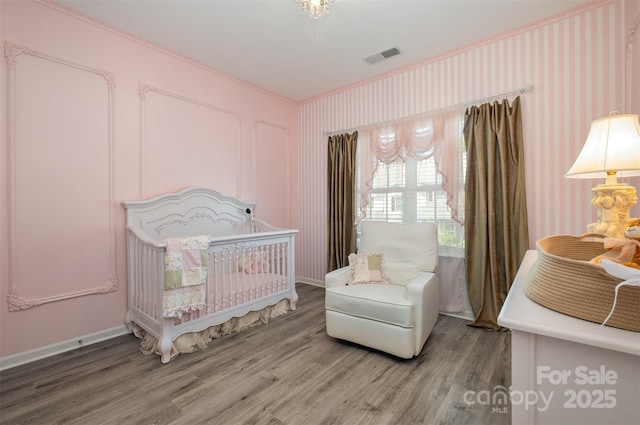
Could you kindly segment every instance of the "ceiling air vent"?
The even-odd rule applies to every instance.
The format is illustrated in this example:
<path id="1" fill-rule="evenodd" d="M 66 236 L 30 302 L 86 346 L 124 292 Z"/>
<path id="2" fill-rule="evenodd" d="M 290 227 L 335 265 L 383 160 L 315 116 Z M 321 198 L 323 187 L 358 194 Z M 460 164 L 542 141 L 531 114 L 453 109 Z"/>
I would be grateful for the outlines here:
<path id="1" fill-rule="evenodd" d="M 394 56 L 400 54 L 400 50 L 396 47 L 395 47 L 379 52 L 378 52 L 363 58 L 364 61 L 371 65 Z"/>

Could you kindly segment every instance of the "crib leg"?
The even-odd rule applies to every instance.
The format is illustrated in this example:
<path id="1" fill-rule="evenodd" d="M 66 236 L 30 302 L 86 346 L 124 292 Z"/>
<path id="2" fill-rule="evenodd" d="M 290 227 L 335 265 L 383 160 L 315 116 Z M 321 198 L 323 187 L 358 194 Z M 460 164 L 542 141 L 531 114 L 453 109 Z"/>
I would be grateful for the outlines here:
<path id="1" fill-rule="evenodd" d="M 132 315 L 131 310 L 128 310 L 125 317 L 125 325 L 128 332 L 128 333 L 132 333 L 133 332 L 133 328 Z"/>
<path id="2" fill-rule="evenodd" d="M 163 318 L 162 331 L 160 337 L 159 335 L 158 345 L 161 355 L 161 361 L 163 364 L 168 363 L 171 359 L 171 351 L 172 345 L 171 334 L 170 329 L 173 323 L 173 318 Z"/>
<path id="3" fill-rule="evenodd" d="M 290 304 L 290 310 L 296 310 L 296 308 L 298 297 L 297 293 L 295 289 L 295 281 L 291 286 L 291 294 L 290 301 L 289 306 Z"/>

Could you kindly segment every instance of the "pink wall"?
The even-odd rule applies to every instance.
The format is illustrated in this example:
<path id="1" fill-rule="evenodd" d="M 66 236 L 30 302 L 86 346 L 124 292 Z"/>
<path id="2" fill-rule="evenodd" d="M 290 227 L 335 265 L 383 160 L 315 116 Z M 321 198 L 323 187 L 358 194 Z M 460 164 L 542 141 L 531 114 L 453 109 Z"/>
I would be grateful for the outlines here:
<path id="1" fill-rule="evenodd" d="M 55 5 L 20 1 L 1 1 L 0 6 L 1 39 L 5 53 L 0 70 L 2 130 L 0 157 L 2 184 L 0 190 L 0 336 L 0 358 L 76 338 L 122 327 L 126 311 L 126 258 L 123 201 L 144 198 L 194 185 L 203 185 L 244 200 L 257 202 L 256 214 L 260 218 L 282 227 L 297 227 L 295 209 L 297 201 L 296 169 L 298 125 L 297 104 L 249 85 L 197 63 Z M 12 287 L 17 298 L 7 299 Z"/>
<path id="2" fill-rule="evenodd" d="M 298 274 L 311 279 L 322 280 L 325 272 L 326 230 L 326 197 L 322 195 L 326 179 L 326 133 L 409 116 L 515 90 L 530 84 L 534 89 L 522 95 L 523 123 L 525 135 L 527 192 L 531 246 L 541 237 L 552 234 L 581 234 L 586 232 L 586 225 L 596 220 L 595 213 L 590 204 L 591 195 L 590 188 L 599 182 L 592 180 L 570 180 L 563 177 L 582 147 L 592 120 L 608 115 L 613 110 L 630 113 L 639 111 L 626 111 L 625 59 L 625 17 L 631 2 L 599 2 L 520 30 L 464 48 L 381 78 L 368 81 L 304 102 L 299 109 L 300 129 L 300 190 L 301 195 L 300 232 L 301 257 Z"/>
<path id="3" fill-rule="evenodd" d="M 639 11 L 637 3 L 618 1 L 584 8 L 552 20 L 444 55 L 404 70 L 296 104 L 65 9 L 37 2 L 0 1 L 0 40 L 20 49 L 9 52 L 0 65 L 1 124 L 0 167 L 0 337 L 0 358 L 122 326 L 126 307 L 126 287 L 123 200 L 138 199 L 196 184 L 208 186 L 244 200 L 257 201 L 256 215 L 279 226 L 301 228 L 297 243 L 297 275 L 321 281 L 325 270 L 326 222 L 326 138 L 323 133 L 399 118 L 533 85 L 534 89 L 523 96 L 531 241 L 552 233 L 580 233 L 595 218 L 589 202 L 592 181 L 567 180 L 563 176 L 582 146 L 590 121 L 614 110 L 639 113 L 640 84 L 625 90 L 625 73 L 630 72 L 629 81 L 638 81 L 639 31 L 634 32 L 631 59 L 627 59 L 625 41 Z M 19 311 L 9 311 L 9 287 L 15 287 L 21 300 L 55 300 Z M 104 289 L 105 294 L 75 295 Z"/>

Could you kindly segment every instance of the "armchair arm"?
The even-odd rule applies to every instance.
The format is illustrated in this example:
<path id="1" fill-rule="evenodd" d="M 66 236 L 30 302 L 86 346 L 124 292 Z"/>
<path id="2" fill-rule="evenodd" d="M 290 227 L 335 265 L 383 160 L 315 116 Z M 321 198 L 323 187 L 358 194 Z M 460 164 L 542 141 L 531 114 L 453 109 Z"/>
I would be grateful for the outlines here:
<path id="1" fill-rule="evenodd" d="M 421 311 L 423 307 L 429 305 L 429 300 L 435 295 L 436 299 L 439 297 L 438 288 L 438 280 L 434 273 L 428 272 L 422 272 L 409 281 L 406 286 L 406 298 L 414 304 L 416 311 L 416 321 L 418 321 Z"/>
<path id="2" fill-rule="evenodd" d="M 438 318 L 439 310 L 439 282 L 437 276 L 433 273 L 423 272 L 409 281 L 406 287 L 406 298 L 413 303 L 415 314 L 416 338 L 416 354 L 420 352 Z"/>
<path id="3" fill-rule="evenodd" d="M 348 281 L 350 277 L 351 272 L 350 271 L 350 267 L 346 266 L 346 267 L 341 268 L 328 273 L 325 276 L 325 288 L 343 286 L 345 286 Z"/>
<path id="4" fill-rule="evenodd" d="M 415 304 L 422 304 L 423 299 L 425 292 L 429 291 L 429 287 L 433 285 L 438 286 L 438 282 L 435 273 L 429 272 L 422 272 L 416 276 L 409 281 L 406 286 L 407 290 L 407 299 L 411 301 Z M 434 276 L 436 279 L 434 280 Z"/>

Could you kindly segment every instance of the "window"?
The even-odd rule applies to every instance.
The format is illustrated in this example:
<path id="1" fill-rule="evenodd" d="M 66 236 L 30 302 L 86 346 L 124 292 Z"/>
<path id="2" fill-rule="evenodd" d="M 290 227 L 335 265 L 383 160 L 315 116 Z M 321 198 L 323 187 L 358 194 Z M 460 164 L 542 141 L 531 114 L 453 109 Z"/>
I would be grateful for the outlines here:
<path id="1" fill-rule="evenodd" d="M 438 228 L 439 244 L 444 247 L 464 248 L 464 233 L 462 227 L 452 219 L 450 210 L 447 204 L 447 194 L 442 188 L 442 179 L 438 171 L 433 157 L 422 160 L 408 157 L 399 158 L 388 164 L 379 162 L 372 184 L 365 220 L 375 220 L 404 223 L 427 222 L 437 223 Z M 466 155 L 463 154 L 462 168 L 466 168 Z"/>
<path id="2" fill-rule="evenodd" d="M 356 188 L 356 210 L 360 219 L 404 223 L 431 222 L 437 224 L 441 257 L 464 258 L 464 230 L 460 222 L 464 215 L 464 184 L 466 168 L 466 156 L 463 137 L 463 115 L 460 110 L 452 109 L 393 123 L 384 123 L 362 132 L 362 139 L 358 144 L 358 164 Z M 447 177 L 447 189 L 456 193 L 447 193 L 443 187 L 443 175 Z M 441 158 L 440 170 L 436 165 L 435 158 Z M 449 207 L 448 202 L 453 202 L 454 211 Z"/>

